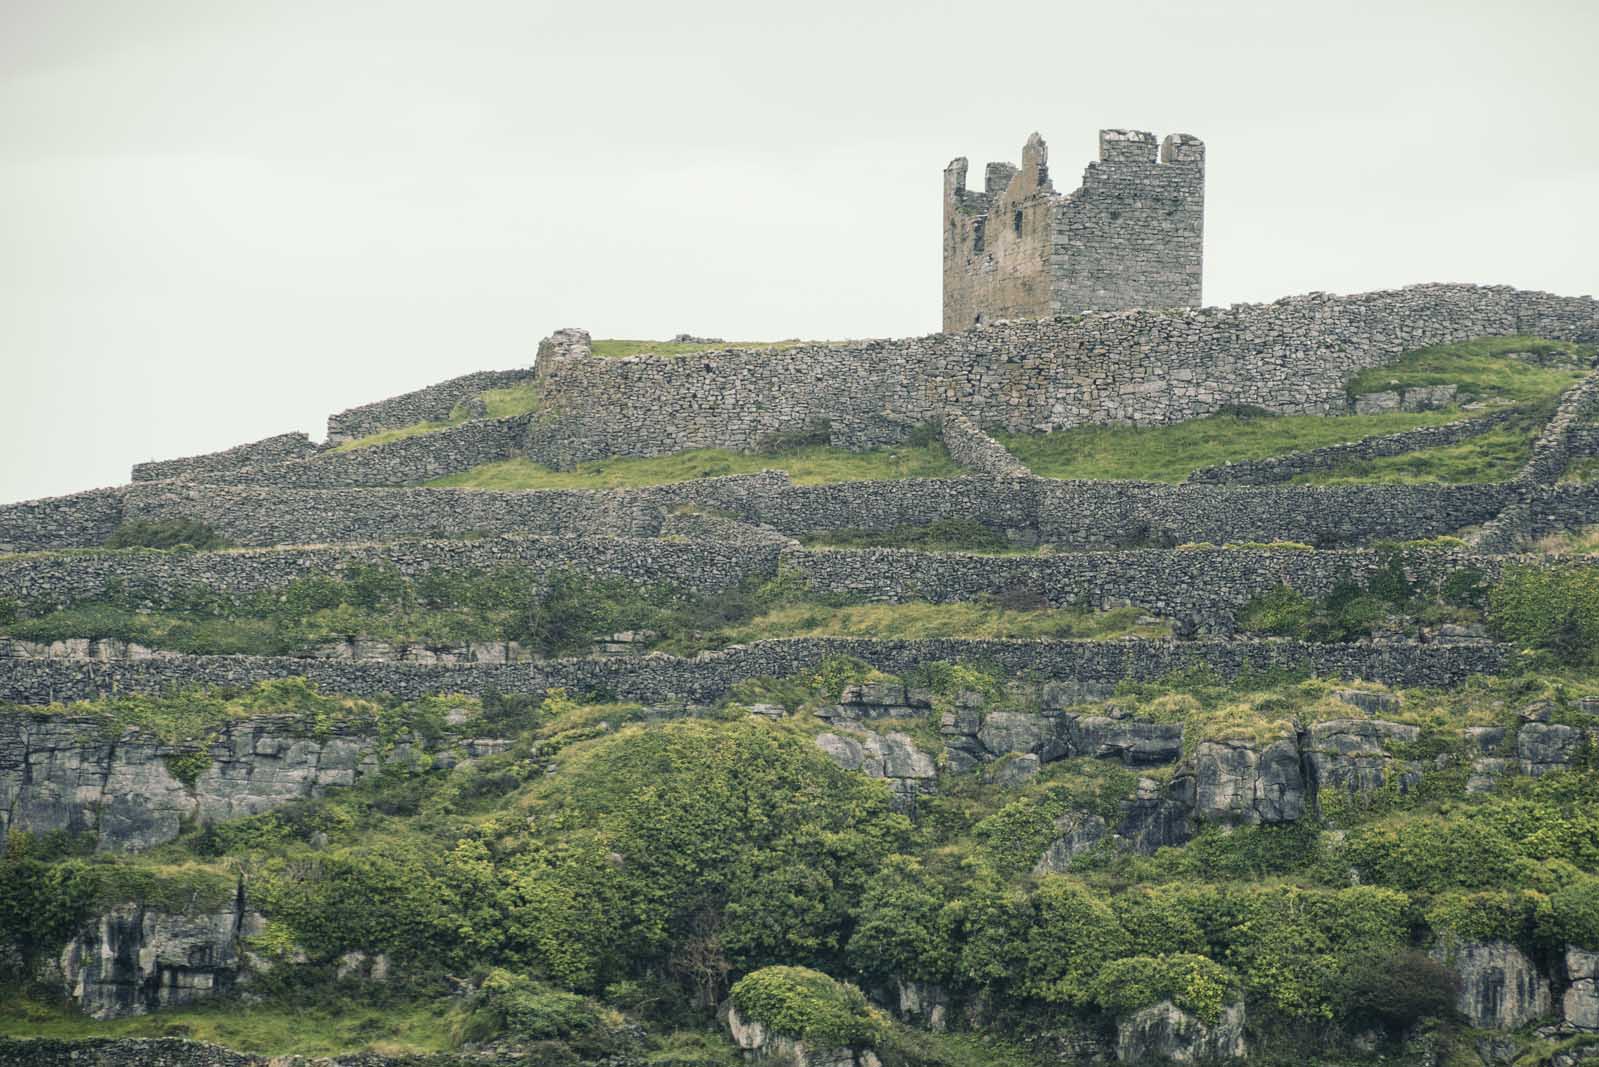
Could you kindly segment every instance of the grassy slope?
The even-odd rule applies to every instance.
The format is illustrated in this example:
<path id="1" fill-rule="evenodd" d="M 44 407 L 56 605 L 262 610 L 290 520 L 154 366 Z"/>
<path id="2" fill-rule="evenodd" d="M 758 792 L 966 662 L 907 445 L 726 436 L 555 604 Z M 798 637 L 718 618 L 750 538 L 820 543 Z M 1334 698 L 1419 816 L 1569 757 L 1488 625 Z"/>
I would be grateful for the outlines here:
<path id="1" fill-rule="evenodd" d="M 1214 416 L 1159 427 L 1087 426 L 1043 435 L 998 434 L 994 435 L 1037 474 L 1060 479 L 1126 479 L 1178 482 L 1197 469 L 1230 461 L 1264 458 L 1453 421 L 1470 414 L 1453 409 L 1419 413 L 1394 412 L 1360 416 Z M 1362 372 L 1349 383 L 1351 395 L 1408 386 L 1453 383 L 1459 385 L 1461 401 L 1529 405 L 1547 416 L 1547 406 L 1582 374 L 1579 361 L 1592 358 L 1594 348 L 1511 336 L 1417 350 L 1390 365 Z M 1525 421 L 1512 430 L 1497 431 L 1449 450 L 1435 450 L 1416 465 L 1407 465 L 1406 456 L 1376 462 L 1367 478 L 1357 469 L 1338 472 L 1340 478 L 1363 481 L 1489 481 L 1519 466 L 1537 426 Z M 1507 356 L 1507 352 L 1550 351 L 1571 355 L 1570 366 L 1542 367 Z M 1433 477 L 1427 469 L 1435 460 L 1438 466 Z"/>
<path id="2" fill-rule="evenodd" d="M 1532 442 L 1550 413 L 1547 405 L 1540 405 L 1537 409 L 1507 425 L 1456 444 L 1392 456 L 1346 463 L 1326 470 L 1298 476 L 1293 481 L 1297 484 L 1361 484 L 1484 483 L 1506 481 L 1514 477 L 1530 456 Z"/>
<path id="3" fill-rule="evenodd" d="M 341 443 L 333 451 L 349 451 L 381 444 L 385 444 L 458 426 L 470 420 L 463 405 L 458 405 L 447 419 L 421 422 L 407 426 L 389 429 Z M 504 418 L 531 412 L 537 407 L 538 397 L 537 382 L 530 380 L 513 386 L 481 392 L 479 396 L 484 401 L 487 418 Z"/>
<path id="4" fill-rule="evenodd" d="M 460 487 L 500 490 L 580 488 L 590 489 L 634 487 L 774 469 L 787 471 L 796 483 L 807 484 L 859 480 L 954 477 L 962 473 L 939 443 L 857 453 L 824 446 L 811 446 L 769 454 L 743 454 L 715 449 L 692 450 L 659 457 L 624 457 L 584 463 L 571 471 L 554 471 L 524 459 L 489 464 L 427 483 L 431 486 Z"/>
<path id="5" fill-rule="evenodd" d="M 826 636 L 904 639 L 959 637 L 967 639 L 1107 639 L 1126 636 L 1164 637 L 1170 635 L 1170 627 L 1162 623 L 1139 623 L 1144 613 L 1133 607 L 1101 612 L 1079 612 L 1064 610 L 1011 610 L 991 603 L 963 602 L 942 604 L 876 604 L 841 607 L 786 605 L 725 631 L 722 636 L 736 644 L 768 638 Z"/>

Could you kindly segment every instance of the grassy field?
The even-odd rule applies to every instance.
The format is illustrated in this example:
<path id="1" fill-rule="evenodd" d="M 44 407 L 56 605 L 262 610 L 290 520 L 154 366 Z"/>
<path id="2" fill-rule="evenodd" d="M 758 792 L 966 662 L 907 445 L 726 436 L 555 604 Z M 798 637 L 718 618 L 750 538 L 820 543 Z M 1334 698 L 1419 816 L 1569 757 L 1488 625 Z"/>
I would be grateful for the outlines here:
<path id="1" fill-rule="evenodd" d="M 1531 444 L 1549 413 L 1546 406 L 1499 428 L 1456 444 L 1399 455 L 1346 463 L 1333 468 L 1295 477 L 1294 484 L 1462 484 L 1506 481 L 1514 477 L 1530 456 Z"/>
<path id="2" fill-rule="evenodd" d="M 996 433 L 992 435 L 1036 474 L 1057 479 L 1125 479 L 1162 482 L 1180 482 L 1195 470 L 1229 461 L 1266 458 L 1302 450 L 1353 441 L 1366 436 L 1389 433 L 1446 423 L 1462 417 L 1456 411 L 1336 417 L 1306 416 L 1215 416 L 1154 427 L 1088 426 L 1039 435 Z"/>
<path id="3" fill-rule="evenodd" d="M 1456 407 L 1439 411 L 1327 417 L 1317 416 L 1221 415 L 1154 427 L 1088 426 L 1042 435 L 998 434 L 993 435 L 1038 475 L 1062 479 L 1128 479 L 1177 483 L 1198 469 L 1230 461 L 1260 459 L 1469 418 Z M 1584 361 L 1593 358 L 1594 347 L 1522 337 L 1484 339 L 1418 350 L 1388 366 L 1358 373 L 1348 386 L 1351 395 L 1419 385 L 1457 384 L 1462 403 L 1520 404 L 1546 418 L 1559 394 L 1582 376 Z M 1408 456 L 1374 462 L 1368 473 L 1352 469 L 1314 480 L 1383 481 L 1490 481 L 1520 466 L 1537 426 L 1520 422 L 1452 448 L 1419 453 L 1419 465 L 1406 463 Z M 1570 365 L 1542 367 L 1509 356 L 1516 352 L 1552 353 L 1570 358 Z"/>
<path id="4" fill-rule="evenodd" d="M 1581 377 L 1583 368 L 1599 351 L 1599 347 L 1520 336 L 1476 340 L 1426 348 L 1407 354 L 1393 364 L 1360 372 L 1349 382 L 1349 396 L 1420 386 L 1456 384 L 1461 402 L 1496 399 L 1517 403 L 1539 400 L 1554 396 Z M 1529 353 L 1570 360 L 1568 365 L 1543 367 L 1510 356 L 1514 353 Z"/>
<path id="5" fill-rule="evenodd" d="M 435 487 L 460 487 L 499 490 L 536 489 L 607 489 L 654 485 L 717 476 L 753 473 L 771 469 L 787 471 L 795 483 L 812 484 L 843 481 L 957 477 L 962 473 L 940 443 L 933 443 L 859 453 L 818 445 L 767 454 L 744 454 L 715 449 L 692 450 L 659 457 L 621 457 L 582 464 L 572 471 L 555 471 L 524 459 L 497 462 L 425 483 Z"/>

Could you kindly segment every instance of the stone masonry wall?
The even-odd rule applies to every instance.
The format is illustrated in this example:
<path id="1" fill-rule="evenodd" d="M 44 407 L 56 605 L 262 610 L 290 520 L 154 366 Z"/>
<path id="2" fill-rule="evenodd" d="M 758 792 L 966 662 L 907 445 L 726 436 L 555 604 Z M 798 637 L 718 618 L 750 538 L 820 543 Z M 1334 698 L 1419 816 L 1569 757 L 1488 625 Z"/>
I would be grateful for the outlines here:
<path id="1" fill-rule="evenodd" d="M 968 419 L 958 414 L 951 414 L 941 420 L 941 438 L 952 460 L 963 468 L 978 475 L 993 477 L 1028 477 L 1031 473 L 1025 465 L 995 440 L 978 430 Z"/>
<path id="2" fill-rule="evenodd" d="M 328 416 L 328 442 L 332 444 L 363 437 L 384 430 L 406 427 L 420 422 L 442 420 L 450 416 L 456 405 L 488 390 L 509 387 L 528 380 L 533 374 L 532 368 L 475 372 L 377 402 L 356 407 Z"/>
<path id="3" fill-rule="evenodd" d="M 1490 431 L 1515 417 L 1515 412 L 1505 411 L 1435 426 L 1366 437 L 1356 441 L 1255 460 L 1234 461 L 1193 471 L 1185 481 L 1189 483 L 1218 484 L 1265 484 L 1288 481 L 1299 475 L 1332 468 L 1345 463 L 1407 453 L 1455 444 Z"/>
<path id="4" fill-rule="evenodd" d="M 301 488 L 409 485 L 464 471 L 483 464 L 509 459 L 520 452 L 530 416 L 517 416 L 501 419 L 480 419 L 442 430 L 346 451 L 331 451 L 306 459 L 241 469 L 196 473 L 195 479 L 211 484 L 273 486 Z"/>
<path id="5" fill-rule="evenodd" d="M 1143 547 L 1198 542 L 1294 540 L 1322 546 L 1361 544 L 1377 538 L 1404 539 L 1445 534 L 1486 521 L 1521 497 L 1510 485 L 1272 486 L 1182 485 L 1112 481 L 1085 482 L 1013 477 L 981 477 L 793 485 L 782 471 L 700 480 L 629 490 L 494 491 L 409 488 L 280 489 L 159 482 L 0 507 L 0 545 L 14 551 L 96 547 L 124 520 L 194 517 L 238 544 L 298 544 L 522 532 L 553 535 L 656 536 L 668 510 L 686 504 L 717 511 L 797 537 L 833 529 L 880 531 L 956 518 L 976 520 L 1022 544 L 1051 543 L 1063 548 Z"/>
<path id="6" fill-rule="evenodd" d="M 971 641 L 958 639 L 899 641 L 845 638 L 803 638 L 757 642 L 687 659 L 664 655 L 556 660 L 525 663 L 436 665 L 238 656 L 180 656 L 102 663 L 55 659 L 0 659 L 0 700 L 30 705 L 91 698 L 112 693 L 155 693 L 193 685 L 247 686 L 273 678 L 305 677 L 327 693 L 412 699 L 431 694 L 496 692 L 538 695 L 555 688 L 653 704 L 714 703 L 740 681 L 814 671 L 829 656 L 852 656 L 888 673 L 903 674 L 934 660 L 980 664 L 1023 678 L 1115 684 L 1125 679 L 1153 680 L 1176 671 L 1206 665 L 1228 678 L 1248 669 L 1288 668 L 1325 676 L 1379 681 L 1392 686 L 1452 686 L 1473 674 L 1502 674 L 1515 659 L 1511 647 L 1487 642 L 1457 645 L 1398 642 L 1370 644 L 1314 644 L 1282 640 Z"/>
<path id="7" fill-rule="evenodd" d="M 316 575 L 337 575 L 354 565 L 387 565 L 409 576 L 442 571 L 486 571 L 509 566 L 527 568 L 539 575 L 566 568 L 586 574 L 620 577 L 643 584 L 666 582 L 709 593 L 735 585 L 747 576 L 775 573 L 781 543 L 755 544 L 645 539 L 506 536 L 466 540 L 422 541 L 210 552 L 112 551 L 97 553 L 26 555 L 0 558 L 0 595 L 34 606 L 61 606 L 101 596 L 109 583 L 117 583 L 156 604 L 198 587 L 214 593 L 241 597 Z"/>
<path id="8" fill-rule="evenodd" d="M 213 472 L 272 464 L 307 458 L 316 454 L 320 449 L 303 432 L 291 432 L 225 450 L 191 457 L 135 464 L 131 476 L 134 482 L 190 477 Z"/>
<path id="9" fill-rule="evenodd" d="M 752 351 L 735 349 L 691 356 L 572 360 L 553 372 L 543 392 L 547 413 L 530 427 L 528 454 L 556 468 L 611 455 L 654 455 L 707 446 L 749 451 L 774 434 L 804 431 L 831 420 L 893 419 L 926 424 L 954 410 L 984 428 L 1036 433 L 1098 423 L 1157 424 L 1212 414 L 1226 405 L 1252 404 L 1280 414 L 1324 414 L 1345 409 L 1344 383 L 1351 374 L 1422 346 L 1477 337 L 1532 332 L 1572 341 L 1599 338 L 1599 304 L 1591 298 L 1568 298 L 1501 287 L 1431 285 L 1348 296 L 1312 294 L 1268 304 L 1172 311 L 1099 312 L 1071 318 L 1018 322 L 917 338 Z"/>

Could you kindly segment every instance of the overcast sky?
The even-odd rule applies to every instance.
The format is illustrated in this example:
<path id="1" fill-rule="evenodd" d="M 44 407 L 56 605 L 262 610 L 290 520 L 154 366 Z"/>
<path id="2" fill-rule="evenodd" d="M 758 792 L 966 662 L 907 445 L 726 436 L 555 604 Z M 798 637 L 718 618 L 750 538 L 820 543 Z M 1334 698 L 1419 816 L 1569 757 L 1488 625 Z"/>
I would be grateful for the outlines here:
<path id="1" fill-rule="evenodd" d="M 568 324 L 610 337 L 665 337 L 681 331 L 738 339 L 892 336 L 938 329 L 941 169 L 953 157 L 1014 160 L 1033 129 L 1048 140 L 1056 187 L 1075 188 L 1103 125 L 1193 133 L 1208 142 L 1205 302 L 1258 301 L 1315 289 L 1349 292 L 1434 280 L 1505 283 L 1575 295 L 1599 291 L 1599 4 L 1591 0 L 1261 0 L 1019 0 L 1005 4 L 809 0 L 805 3 L 477 0 L 0 0 L 0 502 L 123 482 L 133 461 L 195 454 L 298 428 L 322 438 L 328 413 L 473 370 L 528 365 L 540 336 Z"/>

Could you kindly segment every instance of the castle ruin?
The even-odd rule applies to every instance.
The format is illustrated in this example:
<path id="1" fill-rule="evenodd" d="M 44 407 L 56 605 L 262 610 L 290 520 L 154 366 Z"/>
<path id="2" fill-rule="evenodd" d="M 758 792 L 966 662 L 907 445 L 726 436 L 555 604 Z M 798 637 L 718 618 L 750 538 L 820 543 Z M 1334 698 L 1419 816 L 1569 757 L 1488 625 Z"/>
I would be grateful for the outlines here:
<path id="1" fill-rule="evenodd" d="M 1169 134 L 1158 147 L 1154 133 L 1108 128 L 1099 133 L 1099 160 L 1088 163 L 1080 189 L 1064 194 L 1056 192 L 1049 177 L 1046 144 L 1035 132 L 1024 145 L 1021 166 L 993 161 L 986 166 L 982 193 L 966 188 L 967 158 L 953 159 L 944 172 L 943 330 L 951 332 L 995 321 L 1044 318 L 1090 311 L 1197 306 L 1201 303 L 1202 245 L 1205 147 L 1201 140 L 1186 134 Z"/>

